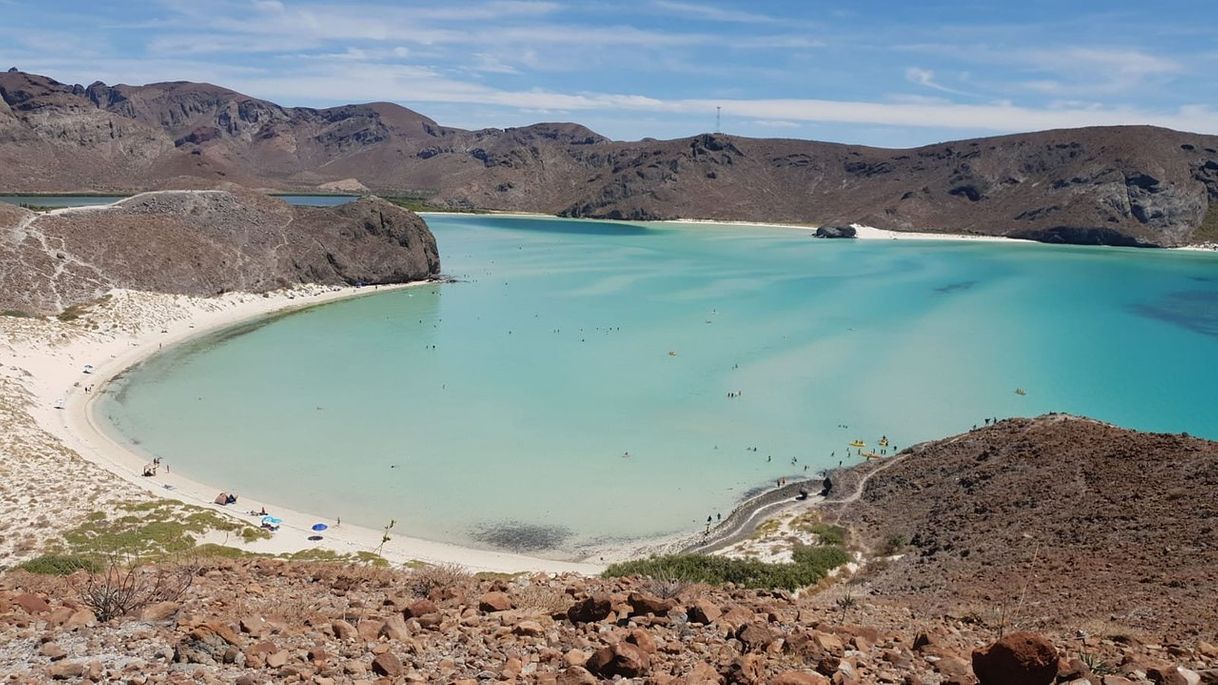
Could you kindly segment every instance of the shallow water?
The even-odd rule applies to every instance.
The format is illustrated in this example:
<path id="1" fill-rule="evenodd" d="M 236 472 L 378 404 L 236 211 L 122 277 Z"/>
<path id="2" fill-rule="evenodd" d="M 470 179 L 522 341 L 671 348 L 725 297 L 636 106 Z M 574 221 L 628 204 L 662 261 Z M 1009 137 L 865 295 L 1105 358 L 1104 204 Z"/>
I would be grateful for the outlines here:
<path id="1" fill-rule="evenodd" d="M 816 240 L 803 231 L 757 227 L 645 225 L 508 217 L 429 215 L 447 271 L 462 282 L 391 292 L 315 308 L 166 352 L 114 383 L 100 411 L 123 434 L 188 477 L 287 506 L 378 528 L 394 518 L 400 533 L 478 546 L 504 542 L 558 556 L 578 547 L 702 528 L 708 514 L 727 513 L 745 491 L 776 479 L 856 461 L 846 444 L 888 436 L 897 447 L 962 431 L 988 418 L 1066 410 L 1142 429 L 1218 436 L 1218 364 L 1218 260 L 1212 255 L 1141 250 L 957 242 Z"/>

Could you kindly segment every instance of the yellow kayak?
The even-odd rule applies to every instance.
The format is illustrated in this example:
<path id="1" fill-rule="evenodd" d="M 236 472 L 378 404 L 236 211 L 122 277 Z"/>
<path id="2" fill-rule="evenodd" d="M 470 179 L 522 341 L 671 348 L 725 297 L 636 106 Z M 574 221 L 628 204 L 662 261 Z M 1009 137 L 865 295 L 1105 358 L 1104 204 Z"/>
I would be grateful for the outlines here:
<path id="1" fill-rule="evenodd" d="M 882 447 L 886 447 L 889 446 L 889 442 L 887 438 L 883 437 L 878 441 L 878 445 Z"/>
<path id="2" fill-rule="evenodd" d="M 864 447 L 865 443 L 861 440 L 855 440 L 849 443 L 851 447 L 860 448 Z"/>

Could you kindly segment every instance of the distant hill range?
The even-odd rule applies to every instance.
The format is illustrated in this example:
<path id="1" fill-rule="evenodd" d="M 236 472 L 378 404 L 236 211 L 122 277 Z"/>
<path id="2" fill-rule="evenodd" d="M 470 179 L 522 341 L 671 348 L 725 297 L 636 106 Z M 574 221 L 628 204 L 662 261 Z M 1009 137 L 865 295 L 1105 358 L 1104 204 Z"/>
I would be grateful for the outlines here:
<path id="1" fill-rule="evenodd" d="M 1218 137 L 1147 127 L 1096 127 L 991 137 L 896 150 L 789 139 L 755 139 L 715 133 L 674 140 L 612 141 L 576 123 L 544 123 L 518 128 L 471 131 L 447 127 L 399 105 L 376 103 L 317 109 L 284 107 L 206 83 L 174 82 L 142 86 L 68 85 L 40 75 L 12 71 L 0 74 L 0 190 L 11 192 L 127 191 L 172 188 L 211 188 L 222 182 L 280 190 L 370 190 L 383 195 L 413 195 L 439 207 L 535 211 L 566 216 L 642 220 L 693 218 L 821 224 L 855 222 L 889 229 L 975 233 L 1084 244 L 1175 246 L 1218 241 Z"/>

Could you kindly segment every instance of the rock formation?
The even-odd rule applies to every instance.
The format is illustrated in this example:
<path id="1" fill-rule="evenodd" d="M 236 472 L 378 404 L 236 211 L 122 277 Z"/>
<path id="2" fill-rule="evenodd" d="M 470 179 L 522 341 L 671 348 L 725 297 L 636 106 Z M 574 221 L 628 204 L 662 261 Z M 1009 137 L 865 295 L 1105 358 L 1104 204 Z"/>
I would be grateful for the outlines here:
<path id="1" fill-rule="evenodd" d="M 1078 628 L 1099 616 L 1132 630 L 1151 629 L 1176 636 L 1210 635 L 1218 621 L 1218 540 L 1215 536 L 1218 502 L 1208 494 L 1218 488 L 1218 443 L 1182 435 L 1136 432 L 1068 415 L 1048 415 L 1035 419 L 1009 419 L 951 438 L 906 449 L 867 480 L 858 501 L 834 506 L 835 515 L 875 552 L 901 556 L 879 567 L 869 583 L 874 593 L 927 610 L 1007 612 L 1008 626 Z M 874 463 L 834 474 L 834 497 L 846 498 L 857 490 L 858 476 L 878 466 Z"/>
<path id="2" fill-rule="evenodd" d="M 95 299 L 113 288 L 208 296 L 234 290 L 260 292 L 303 283 L 342 285 L 399 283 L 436 277 L 440 268 L 434 237 L 418 215 L 383 200 L 370 198 L 332 208 L 293 206 L 255 192 L 234 190 L 165 191 L 140 194 L 110 206 L 68 209 L 39 214 L 0 204 L 0 309 L 55 314 L 70 306 Z"/>
<path id="3" fill-rule="evenodd" d="M 857 231 L 853 226 L 843 225 L 828 225 L 818 227 L 815 232 L 815 237 L 819 238 L 840 239 L 851 239 L 857 237 Z"/>
<path id="4" fill-rule="evenodd" d="M 209 188 L 222 181 L 279 189 L 370 188 L 379 193 L 422 196 L 439 206 L 534 211 L 581 217 L 643 220 L 680 218 L 865 225 L 897 230 L 964 232 L 1068 243 L 1171 246 L 1218 241 L 1218 137 L 1143 126 L 1071 129 L 957 141 L 901 151 L 798 140 L 754 139 L 713 133 L 675 140 L 611 141 L 577 124 L 543 123 L 519 128 L 470 131 L 447 127 L 403 107 L 383 102 L 318 109 L 284 107 L 209 84 L 177 82 L 140 86 L 70 85 L 24 72 L 0 73 L 0 188 L 7 191 L 140 190 L 155 188 Z"/>

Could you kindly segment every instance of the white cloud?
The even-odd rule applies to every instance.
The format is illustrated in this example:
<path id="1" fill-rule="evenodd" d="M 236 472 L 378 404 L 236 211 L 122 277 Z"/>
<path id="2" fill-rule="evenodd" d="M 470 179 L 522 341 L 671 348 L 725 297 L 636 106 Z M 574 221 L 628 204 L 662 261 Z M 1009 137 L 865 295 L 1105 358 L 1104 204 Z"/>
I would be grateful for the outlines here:
<path id="1" fill-rule="evenodd" d="M 666 0 L 657 0 L 652 4 L 658 8 L 688 18 L 731 23 L 773 23 L 778 20 L 771 16 L 739 10 L 725 9 L 717 7 L 692 3 Z"/>

